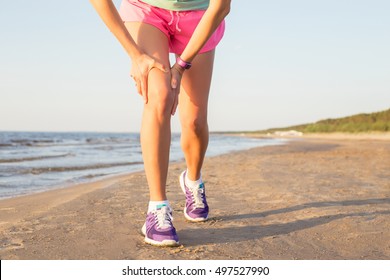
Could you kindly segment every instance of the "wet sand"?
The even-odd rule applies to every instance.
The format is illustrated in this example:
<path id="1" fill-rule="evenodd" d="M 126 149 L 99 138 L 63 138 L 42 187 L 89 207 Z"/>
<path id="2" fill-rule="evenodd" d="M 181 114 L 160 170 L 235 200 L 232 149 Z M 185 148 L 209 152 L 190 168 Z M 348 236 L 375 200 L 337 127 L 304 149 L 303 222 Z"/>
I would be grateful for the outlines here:
<path id="1" fill-rule="evenodd" d="M 206 159 L 203 172 L 211 211 L 209 221 L 202 223 L 187 223 L 183 217 L 184 197 L 178 184 L 178 176 L 185 166 L 182 162 L 171 165 L 168 180 L 168 195 L 174 210 L 174 221 L 182 246 L 174 248 L 158 248 L 145 244 L 139 231 L 144 221 L 148 195 L 146 180 L 143 172 L 115 177 L 101 181 L 48 192 L 0 201 L 0 259 L 288 259 L 390 259 L 390 138 L 327 137 L 318 136 L 293 139 L 286 145 L 262 147 Z"/>

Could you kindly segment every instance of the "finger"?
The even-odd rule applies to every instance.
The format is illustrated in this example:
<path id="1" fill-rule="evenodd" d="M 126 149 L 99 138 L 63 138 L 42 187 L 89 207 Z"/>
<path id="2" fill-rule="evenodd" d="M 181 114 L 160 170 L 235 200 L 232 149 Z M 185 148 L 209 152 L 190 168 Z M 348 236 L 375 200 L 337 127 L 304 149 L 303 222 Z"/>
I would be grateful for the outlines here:
<path id="1" fill-rule="evenodd" d="M 134 86 L 135 86 L 138 93 L 139 94 L 141 95 L 140 87 L 140 83 L 138 82 L 136 82 L 138 81 L 134 79 Z"/>
<path id="2" fill-rule="evenodd" d="M 180 84 L 181 80 L 182 72 L 181 72 L 174 66 L 171 70 L 171 87 L 174 89 L 178 88 Z"/>
<path id="3" fill-rule="evenodd" d="M 140 83 L 137 83 L 136 85 L 138 94 L 142 96 L 141 86 Z"/>
<path id="4" fill-rule="evenodd" d="M 175 97 L 173 105 L 171 112 L 172 117 L 173 116 L 175 115 L 178 104 L 178 93 L 176 90 L 174 91 Z"/>
<path id="5" fill-rule="evenodd" d="M 136 76 L 137 76 L 134 71 L 134 68 L 132 68 L 130 72 L 130 77 L 134 80 L 136 80 Z"/>
<path id="6" fill-rule="evenodd" d="M 171 87 L 174 89 L 178 88 L 177 87 L 178 82 L 177 79 L 173 73 L 171 80 Z"/>
<path id="7" fill-rule="evenodd" d="M 141 81 L 141 89 L 142 95 L 144 99 L 144 103 L 146 104 L 148 103 L 147 88 L 147 75 L 143 75 Z"/>
<path id="8" fill-rule="evenodd" d="M 171 73 L 171 87 L 174 89 L 178 88 L 179 83 L 180 85 L 181 76 L 180 78 L 180 73 L 174 68 L 172 68 Z"/>

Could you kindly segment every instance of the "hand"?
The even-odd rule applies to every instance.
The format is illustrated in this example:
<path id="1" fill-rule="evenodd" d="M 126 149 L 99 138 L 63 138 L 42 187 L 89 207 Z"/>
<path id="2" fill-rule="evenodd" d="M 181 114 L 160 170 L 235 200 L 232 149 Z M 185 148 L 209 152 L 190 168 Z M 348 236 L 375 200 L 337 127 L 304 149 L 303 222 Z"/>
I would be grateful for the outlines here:
<path id="1" fill-rule="evenodd" d="M 156 68 L 166 73 L 168 71 L 164 65 L 156 61 L 151 57 L 146 54 L 143 54 L 132 60 L 133 61 L 131 70 L 130 75 L 135 81 L 138 93 L 143 97 L 145 104 L 149 103 L 148 102 L 147 86 L 148 84 L 148 75 L 151 69 Z"/>
<path id="2" fill-rule="evenodd" d="M 171 86 L 173 90 L 174 96 L 175 94 L 173 106 L 171 112 L 172 117 L 175 113 L 178 105 L 178 96 L 180 92 L 180 87 L 182 76 L 185 70 L 180 66 L 176 63 L 172 66 L 171 71 Z"/>

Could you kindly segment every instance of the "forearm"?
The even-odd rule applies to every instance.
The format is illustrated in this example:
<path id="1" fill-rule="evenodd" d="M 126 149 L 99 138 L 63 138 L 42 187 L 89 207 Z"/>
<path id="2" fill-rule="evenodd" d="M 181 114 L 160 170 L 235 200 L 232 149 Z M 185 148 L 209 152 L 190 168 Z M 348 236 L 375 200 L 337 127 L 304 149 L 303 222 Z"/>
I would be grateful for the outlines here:
<path id="1" fill-rule="evenodd" d="M 207 41 L 230 11 L 230 0 L 210 0 L 210 4 L 199 23 L 194 32 L 184 51 L 180 56 L 184 61 L 191 62 L 198 53 L 202 48 Z"/>
<path id="2" fill-rule="evenodd" d="M 90 0 L 90 2 L 93 6 L 101 18 L 109 29 L 118 40 L 128 54 L 133 60 L 137 57 L 142 53 L 129 33 L 126 28 L 121 19 L 119 14 L 111 0 Z"/>

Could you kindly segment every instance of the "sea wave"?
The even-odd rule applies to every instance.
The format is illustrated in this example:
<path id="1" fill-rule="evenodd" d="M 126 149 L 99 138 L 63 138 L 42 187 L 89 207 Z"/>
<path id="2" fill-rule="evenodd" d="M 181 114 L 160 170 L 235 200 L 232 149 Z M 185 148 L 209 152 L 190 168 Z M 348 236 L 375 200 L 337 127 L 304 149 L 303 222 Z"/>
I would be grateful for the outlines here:
<path id="1" fill-rule="evenodd" d="M 116 167 L 123 166 L 140 165 L 144 163 L 140 162 L 118 162 L 118 163 L 96 164 L 91 165 L 73 166 L 50 167 L 40 167 L 26 168 L 20 169 L 18 173 L 21 174 L 29 174 L 38 175 L 43 173 L 58 172 L 67 172 L 76 171 L 89 170 L 100 169 Z"/>
<path id="2" fill-rule="evenodd" d="M 56 155 L 42 156 L 30 157 L 14 158 L 10 158 L 0 159 L 0 163 L 12 163 L 19 162 L 32 161 L 50 159 L 57 158 L 61 158 L 75 156 L 75 154 L 69 153 L 65 154 Z"/>
<path id="3" fill-rule="evenodd" d="M 35 140 L 29 139 L 10 139 L 9 141 L 8 139 L 8 143 L 2 143 L 3 145 L 6 144 L 14 146 L 30 146 L 28 147 L 35 146 L 39 146 L 53 145 L 57 144 L 61 142 L 61 140 L 40 139 L 33 139 Z"/>
<path id="4" fill-rule="evenodd" d="M 4 132 L 0 134 L 0 148 L 17 147 L 41 147 L 64 146 L 75 146 L 73 145 L 81 146 L 88 145 L 86 146 L 101 145 L 116 145 L 124 143 L 128 144 L 139 143 L 139 136 L 134 134 L 126 134 L 108 135 L 93 133 L 68 133 L 15 133 L 17 132 L 11 133 Z"/>

